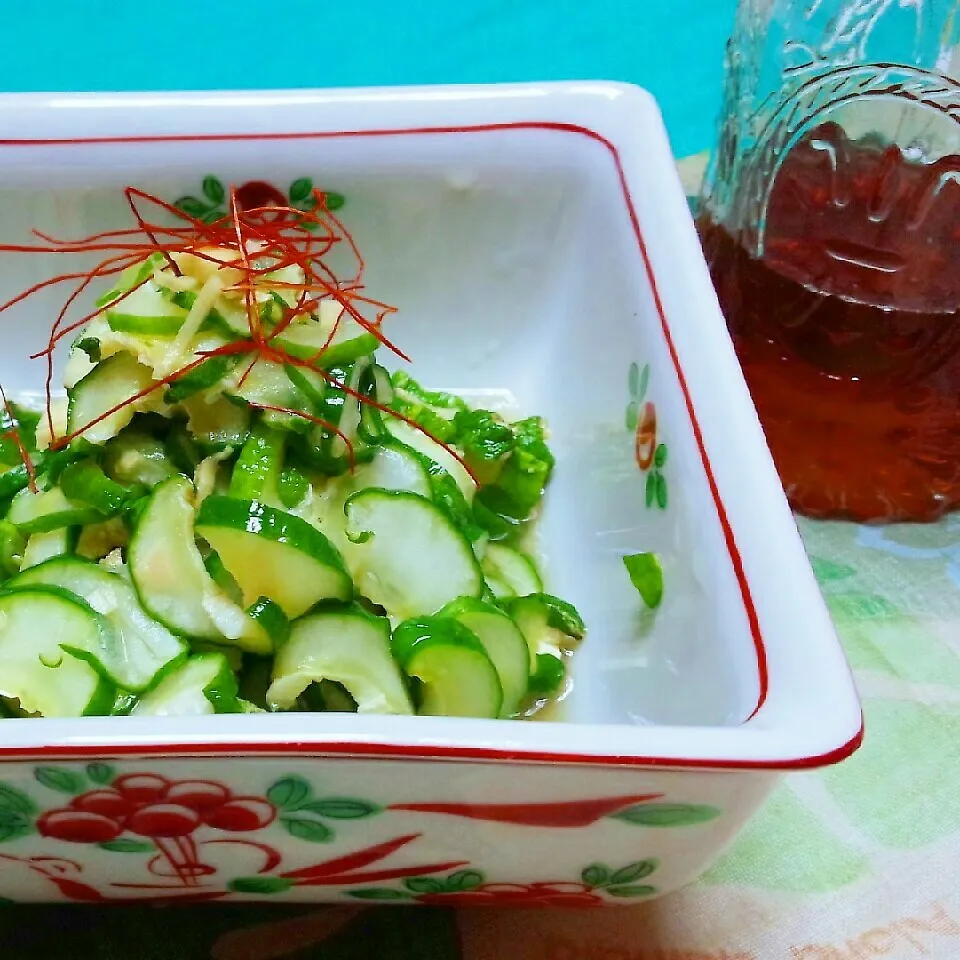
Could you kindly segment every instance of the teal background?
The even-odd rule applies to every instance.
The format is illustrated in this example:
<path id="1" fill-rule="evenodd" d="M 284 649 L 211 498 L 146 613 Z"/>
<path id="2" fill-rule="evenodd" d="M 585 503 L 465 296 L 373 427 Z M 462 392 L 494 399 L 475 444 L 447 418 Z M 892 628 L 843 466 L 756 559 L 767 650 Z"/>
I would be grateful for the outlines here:
<path id="1" fill-rule="evenodd" d="M 335 86 L 601 78 L 629 81 L 647 87 L 660 100 L 676 154 L 683 155 L 709 147 L 718 106 L 724 41 L 732 26 L 735 0 L 354 0 L 343 4 L 311 0 L 193 0 L 136 0 L 0 0 L 3 17 L 0 89 L 7 91 L 181 89 Z"/>

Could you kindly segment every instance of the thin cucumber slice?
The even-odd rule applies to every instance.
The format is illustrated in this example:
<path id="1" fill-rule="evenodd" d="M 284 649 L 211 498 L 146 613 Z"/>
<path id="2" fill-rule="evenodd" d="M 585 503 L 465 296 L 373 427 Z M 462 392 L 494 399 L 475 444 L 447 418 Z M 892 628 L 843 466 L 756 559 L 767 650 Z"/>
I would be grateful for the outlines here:
<path id="1" fill-rule="evenodd" d="M 15 526 L 6 519 L 1 519 L 0 524 L 0 576 L 5 577 L 14 575 L 21 569 L 23 562 L 23 556 L 27 541 Z"/>
<path id="2" fill-rule="evenodd" d="M 477 489 L 477 484 L 465 466 L 443 446 L 405 422 L 387 414 L 384 419 L 385 427 L 395 439 L 427 457 L 448 473 L 454 480 L 468 502 L 472 502 Z"/>
<path id="3" fill-rule="evenodd" d="M 203 653 L 191 657 L 175 669 L 153 689 L 140 698 L 131 711 L 131 716 L 196 716 L 220 713 L 238 713 L 243 711 L 238 699 L 238 691 L 236 678 L 225 656 L 218 653 Z"/>
<path id="4" fill-rule="evenodd" d="M 23 552 L 21 569 L 26 570 L 53 558 L 73 553 L 76 549 L 80 528 L 76 526 L 70 526 L 34 534 L 29 537 Z"/>
<path id="5" fill-rule="evenodd" d="M 311 684 L 326 680 L 342 684 L 356 703 L 359 713 L 412 714 L 414 710 L 399 669 L 391 653 L 389 623 L 386 619 L 372 616 L 356 607 L 317 612 L 294 623 L 289 639 L 276 654 L 272 682 L 267 692 L 267 704 L 274 709 L 290 709 L 298 698 Z"/>
<path id="6" fill-rule="evenodd" d="M 328 382 L 322 375 L 312 368 L 294 364 L 285 364 L 284 369 L 291 382 L 308 401 L 313 412 L 317 412 L 323 404 Z"/>
<path id="7" fill-rule="evenodd" d="M 430 477 L 420 458 L 407 447 L 395 441 L 379 448 L 370 462 L 359 466 L 353 475 L 347 478 L 349 488 L 353 491 L 371 487 L 394 491 L 405 491 L 429 498 L 432 492 Z"/>
<path id="8" fill-rule="evenodd" d="M 115 698 L 115 690 L 94 668 L 65 649 L 94 650 L 100 647 L 103 628 L 102 619 L 84 602 L 66 591 L 48 587 L 29 587 L 0 593 L 0 697 L 19 701 L 21 709 L 27 714 L 48 717 L 72 717 L 110 714 Z"/>
<path id="9" fill-rule="evenodd" d="M 486 544 L 482 561 L 482 568 L 491 588 L 496 595 L 523 596 L 543 592 L 543 583 L 533 560 L 527 555 L 510 547 L 494 542 Z M 506 594 L 498 593 L 498 586 L 505 590 Z"/>
<path id="10" fill-rule="evenodd" d="M 207 597 L 219 595 L 219 591 L 204 567 L 202 558 L 194 539 L 193 485 L 184 477 L 177 474 L 156 487 L 140 519 L 129 547 L 129 561 L 131 577 L 143 607 L 150 615 L 177 634 L 215 640 L 223 635 L 208 609 Z"/>
<path id="11" fill-rule="evenodd" d="M 315 317 L 307 317 L 292 324 L 275 337 L 278 346 L 297 359 L 312 361 L 316 367 L 328 369 L 334 366 L 349 364 L 375 351 L 380 344 L 377 338 L 343 310 L 338 301 L 322 301 Z"/>
<path id="12" fill-rule="evenodd" d="M 178 306 L 165 296 L 152 281 L 147 281 L 116 304 L 106 309 L 105 318 L 110 328 L 115 332 L 136 334 L 141 336 L 174 337 L 182 326 L 188 311 Z"/>
<path id="13" fill-rule="evenodd" d="M 60 475 L 59 485 L 66 497 L 72 501 L 89 505 L 98 511 L 103 518 L 108 518 L 121 512 L 133 499 L 138 499 L 148 491 L 142 486 L 130 489 L 118 483 L 107 476 L 94 460 L 83 460 L 68 465 Z"/>
<path id="14" fill-rule="evenodd" d="M 137 483 L 150 487 L 155 486 L 174 474 L 176 470 L 168 458 L 162 441 L 146 433 L 131 428 L 123 431 L 105 445 L 103 459 L 104 471 L 112 480 L 127 486 Z"/>
<path id="15" fill-rule="evenodd" d="M 505 717 L 516 715 L 528 690 L 530 672 L 528 647 L 524 635 L 511 618 L 493 604 L 470 598 L 463 598 L 443 608 L 437 616 L 454 618 L 473 633 L 481 643 L 497 671 L 502 686 L 503 698 L 500 716 Z"/>
<path id="16" fill-rule="evenodd" d="M 154 384 L 152 371 L 127 352 L 118 352 L 100 363 L 69 390 L 67 426 L 69 435 L 79 434 L 90 443 L 100 445 L 117 435 L 130 421 L 136 412 L 155 406 L 158 399 L 154 393 L 146 393 Z"/>
<path id="17" fill-rule="evenodd" d="M 113 287 L 98 298 L 96 304 L 99 308 L 109 304 L 124 293 L 146 282 L 156 268 L 163 262 L 164 258 L 161 253 L 152 253 L 146 259 L 127 268 L 121 273 Z"/>
<path id="18" fill-rule="evenodd" d="M 405 672 L 419 681 L 420 698 L 417 712 L 421 715 L 496 718 L 501 714 L 503 703 L 503 689 L 497 670 L 479 639 L 466 627 L 454 619 L 443 617 L 427 617 L 407 620 L 395 627 L 392 639 L 393 652 Z"/>
<path id="19" fill-rule="evenodd" d="M 214 387 L 227 376 L 240 359 L 237 354 L 211 356 L 170 382 L 164 394 L 164 401 L 170 404 L 180 403 L 200 392 Z M 215 349 L 219 344 L 211 345 L 210 349 Z"/>
<path id="20" fill-rule="evenodd" d="M 188 415 L 187 429 L 201 449 L 207 452 L 224 450 L 230 448 L 235 450 L 240 448 L 248 436 L 250 427 L 250 412 L 248 408 L 233 402 L 223 397 L 218 397 L 210 402 L 204 395 L 195 395 L 183 402 L 182 406 Z"/>
<path id="21" fill-rule="evenodd" d="M 263 596 L 276 602 L 290 619 L 297 618 L 323 599 L 348 600 L 352 593 L 352 583 L 340 555 L 327 538 L 305 520 L 256 501 L 248 501 L 212 495 L 202 503 L 197 519 L 197 531 L 215 550 L 243 593 L 244 603 L 249 605 Z"/>
<path id="22" fill-rule="evenodd" d="M 96 653 L 103 672 L 118 686 L 130 691 L 139 692 L 151 685 L 173 663 L 186 655 L 186 644 L 162 625 L 148 616 L 141 607 L 134 589 L 126 580 L 95 563 L 74 557 L 57 557 L 23 572 L 7 584 L 8 589 L 37 584 L 59 587 L 78 595 L 106 619 L 118 633 L 117 642 L 102 645 Z"/>
<path id="23" fill-rule="evenodd" d="M 401 619 L 434 613 L 452 600 L 466 596 L 480 597 L 484 586 L 483 575 L 470 543 L 443 512 L 429 500 L 413 493 L 366 489 L 350 497 L 344 505 L 348 536 L 357 546 L 349 555 L 358 568 L 354 570 L 360 592 L 386 609 L 390 615 Z"/>
<path id="24" fill-rule="evenodd" d="M 88 504 L 69 500 L 57 486 L 49 490 L 34 492 L 27 488 L 16 495 L 11 503 L 7 517 L 23 534 L 41 533 L 64 527 L 96 522 L 103 519 L 103 513 Z"/>
<path id="25" fill-rule="evenodd" d="M 239 499 L 263 501 L 273 506 L 279 505 L 279 484 L 284 452 L 284 436 L 260 423 L 252 429 L 241 450 L 231 475 L 228 496 Z"/>
<path id="26" fill-rule="evenodd" d="M 529 651 L 531 676 L 537 672 L 537 658 L 539 654 L 548 654 L 558 657 L 574 648 L 582 639 L 585 633 L 585 626 L 578 612 L 570 603 L 548 594 L 538 593 L 505 601 L 505 610 L 514 620 L 526 639 Z"/>

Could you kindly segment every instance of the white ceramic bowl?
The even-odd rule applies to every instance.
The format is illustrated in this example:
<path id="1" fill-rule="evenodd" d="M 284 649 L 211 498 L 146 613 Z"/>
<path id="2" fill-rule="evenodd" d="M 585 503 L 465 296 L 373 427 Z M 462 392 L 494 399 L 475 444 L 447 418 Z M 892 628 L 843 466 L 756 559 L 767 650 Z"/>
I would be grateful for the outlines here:
<path id="1" fill-rule="evenodd" d="M 589 635 L 575 659 L 574 686 L 558 721 L 527 722 L 305 714 L 163 719 L 6 720 L 0 723 L 0 895 L 17 900 L 257 897 L 475 903 L 629 903 L 675 889 L 705 870 L 759 804 L 781 772 L 839 762 L 860 744 L 861 716 L 854 687 L 773 468 L 708 278 L 657 108 L 643 90 L 605 82 L 540 85 L 298 92 L 8 96 L 0 98 L 0 240 L 22 242 L 34 226 L 68 237 L 130 224 L 119 188 L 131 183 L 168 199 L 197 192 L 206 173 L 234 183 L 265 179 L 282 189 L 301 176 L 347 196 L 344 216 L 367 259 L 370 292 L 400 307 L 390 332 L 413 357 L 416 376 L 433 387 L 494 393 L 548 419 L 558 463 L 540 527 L 548 589 L 578 604 Z M 40 389 L 43 369 L 23 359 L 43 342 L 58 301 L 51 292 L 5 314 L 0 379 L 9 394 Z M 655 615 L 645 614 L 620 562 L 623 553 L 659 551 L 665 571 L 665 600 Z M 7 253 L 0 258 L 0 294 L 4 299 L 52 272 L 47 259 Z M 653 415 L 668 458 L 647 468 Z M 636 403 L 646 425 L 636 437 L 629 404 Z"/>

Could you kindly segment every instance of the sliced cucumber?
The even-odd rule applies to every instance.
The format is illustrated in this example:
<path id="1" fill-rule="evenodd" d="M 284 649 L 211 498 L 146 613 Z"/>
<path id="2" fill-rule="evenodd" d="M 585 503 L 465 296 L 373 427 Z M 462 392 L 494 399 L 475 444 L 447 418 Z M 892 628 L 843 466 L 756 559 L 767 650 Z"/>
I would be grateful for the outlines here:
<path id="1" fill-rule="evenodd" d="M 103 461 L 105 473 L 119 484 L 129 485 L 140 483 L 150 487 L 155 486 L 176 472 L 167 455 L 162 441 L 131 426 L 105 444 Z"/>
<path id="2" fill-rule="evenodd" d="M 393 652 L 405 672 L 419 681 L 419 702 L 417 712 L 422 715 L 495 718 L 500 716 L 503 706 L 503 689 L 497 670 L 479 639 L 467 628 L 455 619 L 443 617 L 427 617 L 407 620 L 395 627 L 392 639 Z"/>
<path id="3" fill-rule="evenodd" d="M 510 547 L 494 542 L 486 544 L 482 561 L 482 568 L 492 590 L 499 596 L 524 596 L 543 592 L 543 583 L 533 560 L 527 555 Z"/>
<path id="4" fill-rule="evenodd" d="M 100 617 L 80 599 L 65 591 L 49 587 L 26 587 L 0 594 L 0 697 L 19 701 L 21 709 L 28 714 L 49 717 L 71 717 L 109 714 L 115 699 L 115 690 L 93 667 L 64 649 L 95 650 L 101 646 L 103 623 Z"/>
<path id="5" fill-rule="evenodd" d="M 147 281 L 126 296 L 114 306 L 108 307 L 104 313 L 108 326 L 115 332 L 136 334 L 141 336 L 174 337 L 183 324 L 188 312 L 169 300 L 152 281 Z"/>
<path id="6" fill-rule="evenodd" d="M 78 526 L 59 528 L 44 532 L 32 534 L 27 541 L 23 554 L 21 569 L 25 570 L 43 563 L 52 558 L 73 553 L 76 548 L 80 530 Z"/>
<path id="7" fill-rule="evenodd" d="M 7 517 L 23 534 L 41 533 L 69 526 L 81 525 L 102 520 L 104 515 L 98 510 L 88 504 L 69 500 L 57 486 L 49 490 L 34 492 L 27 488 L 16 495 L 11 503 Z"/>
<path id="8" fill-rule="evenodd" d="M 157 266 L 161 265 L 164 259 L 162 253 L 152 253 L 146 259 L 127 268 L 121 273 L 113 287 L 97 299 L 96 306 L 102 307 L 110 303 L 126 292 L 146 282 Z"/>
<path id="9" fill-rule="evenodd" d="M 193 485 L 184 477 L 176 474 L 155 488 L 140 519 L 129 548 L 130 573 L 142 605 L 150 615 L 178 634 L 200 638 L 216 639 L 223 636 L 207 608 L 207 597 L 220 593 L 206 570 L 194 539 Z"/>
<path id="10" fill-rule="evenodd" d="M 204 653 L 190 657 L 167 676 L 153 689 L 140 698 L 131 711 L 131 716 L 193 716 L 243 712 L 238 696 L 237 680 L 225 656 L 218 653 Z"/>
<path id="11" fill-rule="evenodd" d="M 253 428 L 243 446 L 232 472 L 228 492 L 229 497 L 247 500 L 259 500 L 273 506 L 279 505 L 279 484 L 284 452 L 284 436 L 261 424 Z"/>
<path id="12" fill-rule="evenodd" d="M 385 427 L 394 438 L 417 452 L 423 454 L 449 474 L 454 480 L 468 502 L 472 502 L 477 489 L 477 484 L 465 466 L 443 446 L 405 422 L 387 414 L 384 419 Z"/>
<path id="13" fill-rule="evenodd" d="M 68 391 L 69 397 L 67 427 L 69 434 L 80 434 L 90 443 L 100 445 L 117 435 L 130 421 L 137 412 L 156 404 L 158 399 L 154 393 L 146 393 L 154 383 L 152 371 L 127 352 L 118 352 L 98 364 Z M 131 399 L 141 394 L 145 394 L 136 400 Z"/>
<path id="14" fill-rule="evenodd" d="M 349 364 L 375 351 L 379 345 L 379 340 L 351 316 L 335 301 L 322 301 L 315 317 L 307 317 L 292 324 L 275 337 L 278 346 L 297 359 L 308 360 L 323 368 Z"/>
<path id="15" fill-rule="evenodd" d="M 406 446 L 396 442 L 379 448 L 370 462 L 359 466 L 352 476 L 345 478 L 351 492 L 371 487 L 394 491 L 405 491 L 429 498 L 432 492 L 430 477 L 420 458 Z"/>
<path id="16" fill-rule="evenodd" d="M 530 671 L 528 647 L 523 633 L 509 616 L 492 604 L 471 598 L 463 598 L 443 608 L 437 616 L 454 618 L 473 633 L 481 643 L 497 671 L 502 686 L 503 698 L 500 715 L 506 717 L 516 715 L 528 690 Z"/>
<path id="17" fill-rule="evenodd" d="M 137 693 L 152 684 L 165 669 L 186 654 L 186 644 L 162 625 L 148 616 L 141 607 L 136 592 L 127 581 L 95 563 L 74 557 L 56 557 L 23 572 L 7 584 L 8 589 L 37 584 L 59 587 L 75 594 L 83 599 L 115 628 L 119 635 L 117 642 L 102 644 L 97 651 L 97 657 L 104 672 L 118 686 Z"/>
<path id="18" fill-rule="evenodd" d="M 90 506 L 97 510 L 103 518 L 111 517 L 121 512 L 133 499 L 137 499 L 147 492 L 145 487 L 141 486 L 130 489 L 118 483 L 107 476 L 94 460 L 82 460 L 68 465 L 61 473 L 59 484 L 65 496 L 72 501 Z"/>
<path id="19" fill-rule="evenodd" d="M 430 500 L 412 493 L 367 489 L 351 496 L 344 505 L 347 522 L 347 535 L 357 545 L 350 555 L 357 565 L 355 573 L 361 593 L 385 608 L 392 617 L 404 618 L 434 613 L 452 600 L 466 596 L 480 597 L 484 586 L 482 572 L 469 542 L 444 513 Z"/>
<path id="20" fill-rule="evenodd" d="M 247 438 L 250 427 L 250 410 L 221 396 L 209 402 L 206 397 L 198 394 L 191 397 L 181 404 L 188 414 L 188 430 L 200 448 L 206 452 L 240 448 Z"/>
<path id="21" fill-rule="evenodd" d="M 170 404 L 179 403 L 200 392 L 216 386 L 233 368 L 240 361 L 237 354 L 211 356 L 170 382 L 164 394 L 164 401 Z"/>
<path id="22" fill-rule="evenodd" d="M 375 617 L 355 606 L 346 609 L 322 611 L 305 617 L 294 624 L 289 640 L 280 649 L 275 659 L 272 682 L 267 692 L 267 704 L 274 709 L 289 709 L 310 684 L 326 680 L 342 684 L 356 703 L 359 713 L 413 714 L 414 710 L 399 669 L 391 654 L 389 622 L 385 618 Z"/>
<path id="23" fill-rule="evenodd" d="M 348 600 L 352 593 L 352 583 L 340 555 L 325 536 L 303 519 L 255 501 L 238 500 L 229 497 L 211 496 L 202 503 L 197 520 L 197 531 L 215 550 L 243 593 L 244 603 L 249 605 L 263 596 L 276 602 L 291 620 L 299 616 L 324 599 Z"/>
<path id="24" fill-rule="evenodd" d="M 527 641 L 530 659 L 530 673 L 535 674 L 537 670 L 537 656 L 542 653 L 557 657 L 572 650 L 584 636 L 585 630 L 584 624 L 579 614 L 571 604 L 554 596 L 538 593 L 505 601 L 506 612 L 513 618 Z"/>

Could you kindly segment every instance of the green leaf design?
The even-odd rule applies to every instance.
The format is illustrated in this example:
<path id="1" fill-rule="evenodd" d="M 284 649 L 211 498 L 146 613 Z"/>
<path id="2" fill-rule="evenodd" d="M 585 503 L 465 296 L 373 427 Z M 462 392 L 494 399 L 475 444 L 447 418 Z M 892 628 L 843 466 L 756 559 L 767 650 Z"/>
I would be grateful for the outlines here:
<path id="1" fill-rule="evenodd" d="M 481 885 L 484 881 L 484 876 L 481 872 L 473 870 L 462 870 L 452 874 L 446 879 L 445 888 L 445 892 L 461 892 L 471 890 Z"/>
<path id="2" fill-rule="evenodd" d="M 302 202 L 297 205 L 299 209 L 306 211 L 313 211 L 318 205 L 317 197 L 313 194 L 311 194 Z"/>
<path id="3" fill-rule="evenodd" d="M 85 790 L 85 780 L 81 775 L 71 771 L 53 767 L 37 767 L 34 772 L 35 777 L 39 783 L 50 789 L 69 794 L 77 794 Z"/>
<path id="4" fill-rule="evenodd" d="M 387 888 L 369 888 L 352 891 L 346 891 L 348 895 L 357 899 L 375 901 L 391 901 L 406 900 L 410 899 L 410 895 L 404 892 Z"/>
<path id="5" fill-rule="evenodd" d="M 344 820 L 364 818 L 380 812 L 381 808 L 362 800 L 351 798 L 332 798 L 325 798 L 300 805 L 299 810 L 309 811 L 321 817 Z"/>
<path id="6" fill-rule="evenodd" d="M 33 826 L 26 816 L 19 814 L 6 814 L 0 818 L 0 843 L 11 841 L 30 835 L 33 831 Z"/>
<path id="7" fill-rule="evenodd" d="M 184 196 L 175 201 L 174 206 L 190 216 L 196 218 L 201 218 L 209 212 L 210 208 L 202 201 L 192 196 Z"/>
<path id="8" fill-rule="evenodd" d="M 634 825 L 653 827 L 676 827 L 700 824 L 717 818 L 721 812 L 718 808 L 710 806 L 673 803 L 641 803 L 612 814 L 612 818 Z"/>
<path id="9" fill-rule="evenodd" d="M 649 896 L 654 894 L 658 891 L 656 887 L 647 885 L 627 885 L 623 886 L 612 886 L 607 888 L 606 892 L 612 896 L 623 898 L 631 898 Z"/>
<path id="10" fill-rule="evenodd" d="M 640 375 L 640 379 L 636 395 L 636 398 L 638 402 L 642 401 L 646 395 L 648 387 L 650 374 L 650 368 L 649 364 L 645 364 Z"/>
<path id="11" fill-rule="evenodd" d="M 668 502 L 668 492 L 666 479 L 661 472 L 655 472 L 656 498 L 658 506 L 662 509 L 666 509 Z"/>
<path id="12" fill-rule="evenodd" d="M 597 887 L 602 886 L 608 883 L 610 879 L 610 870 L 605 864 L 595 863 L 585 868 L 581 873 L 581 878 L 583 883 L 591 887 Z"/>
<path id="13" fill-rule="evenodd" d="M 666 462 L 668 454 L 668 449 L 666 443 L 659 443 L 655 450 L 654 457 L 654 463 L 657 468 L 662 468 Z"/>
<path id="14" fill-rule="evenodd" d="M 653 609 L 657 608 L 661 603 L 663 594 L 663 578 L 662 569 L 659 559 L 655 553 L 646 552 L 623 556 L 623 562 L 632 583 L 648 608 Z"/>
<path id="15" fill-rule="evenodd" d="M 611 884 L 618 885 L 631 884 L 652 874 L 657 868 L 659 864 L 656 859 L 648 859 L 630 864 L 616 871 L 610 879 Z"/>
<path id="16" fill-rule="evenodd" d="M 267 800 L 275 807 L 280 810 L 290 810 L 295 809 L 311 795 L 311 786 L 303 777 L 292 775 L 281 779 L 268 788 L 266 795 Z"/>
<path id="17" fill-rule="evenodd" d="M 211 175 L 206 175 L 202 182 L 202 193 L 215 205 L 219 205 L 224 201 L 226 193 L 221 181 L 215 176 Z"/>
<path id="18" fill-rule="evenodd" d="M 445 886 L 442 882 L 436 879 L 428 877 L 413 877 L 404 880 L 404 886 L 413 893 L 418 894 L 436 894 L 444 892 Z"/>
<path id="19" fill-rule="evenodd" d="M 102 763 L 92 763 L 86 766 L 86 774 L 92 782 L 101 785 L 108 785 L 113 782 L 116 776 L 116 771 L 110 765 Z"/>
<path id="20" fill-rule="evenodd" d="M 334 192 L 328 192 L 324 193 L 326 209 L 332 212 L 337 210 L 344 206 L 346 199 L 342 194 Z"/>
<path id="21" fill-rule="evenodd" d="M 291 183 L 288 194 L 291 204 L 299 204 L 309 197 L 313 188 L 313 184 L 311 178 L 299 178 Z"/>
<path id="22" fill-rule="evenodd" d="M 226 215 L 221 209 L 213 209 L 203 214 L 200 218 L 204 223 L 211 224 L 215 223 Z"/>
<path id="23" fill-rule="evenodd" d="M 635 432 L 639 421 L 639 410 L 636 401 L 631 401 L 626 410 L 625 423 L 627 431 L 631 432 Z"/>
<path id="24" fill-rule="evenodd" d="M 290 816 L 285 816 L 280 819 L 283 826 L 289 834 L 295 838 L 315 843 L 328 843 L 334 838 L 334 832 L 319 820 Z"/>
<path id="25" fill-rule="evenodd" d="M 236 878 L 228 883 L 228 889 L 233 892 L 255 894 L 275 894 L 285 892 L 294 886 L 293 880 L 281 877 L 260 876 Z"/>
<path id="26" fill-rule="evenodd" d="M 639 391 L 640 370 L 638 365 L 635 361 L 630 364 L 628 375 L 628 386 L 631 397 L 636 398 Z"/>
<path id="27" fill-rule="evenodd" d="M 101 848 L 112 852 L 125 853 L 138 853 L 151 851 L 156 849 L 154 843 L 128 838 L 117 838 L 119 839 L 101 842 L 96 845 Z"/>
<path id="28" fill-rule="evenodd" d="M 651 507 L 654 501 L 656 494 L 656 474 L 652 472 L 647 475 L 645 491 L 645 503 L 647 508 Z"/>
<path id="29" fill-rule="evenodd" d="M 11 812 L 30 815 L 36 812 L 37 807 L 31 798 L 25 793 L 4 783 L 0 783 L 0 813 Z"/>

